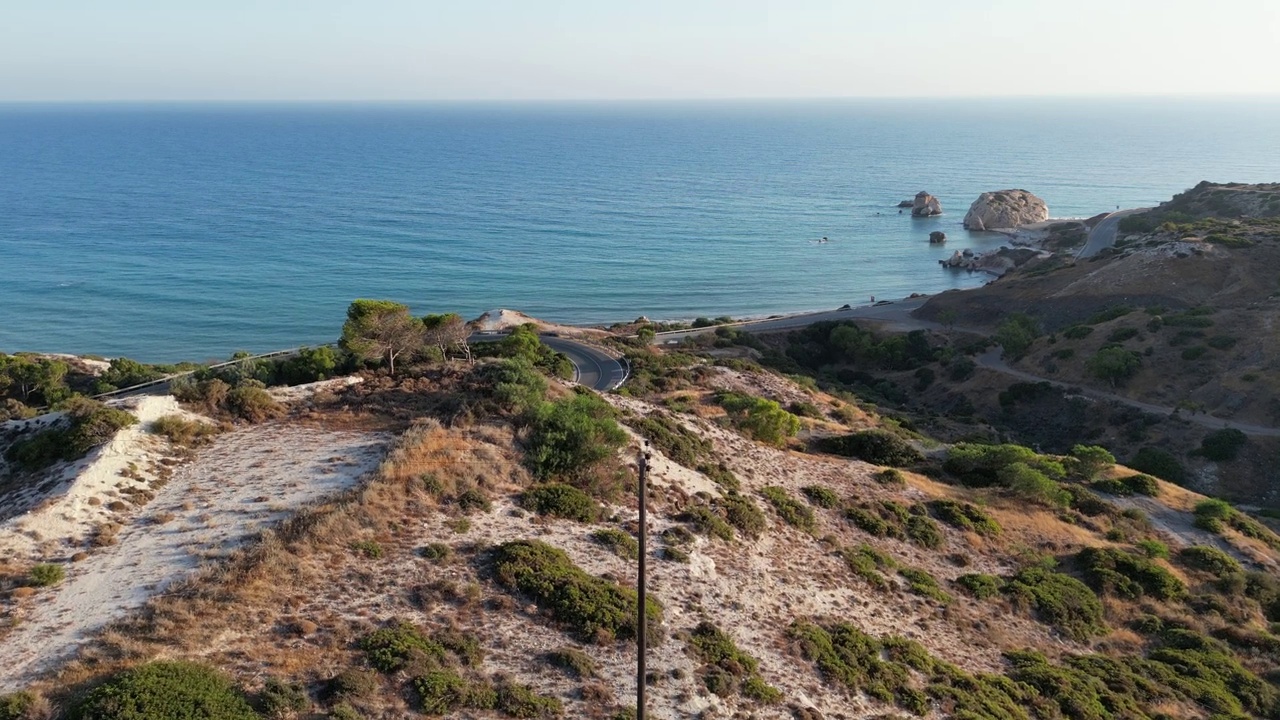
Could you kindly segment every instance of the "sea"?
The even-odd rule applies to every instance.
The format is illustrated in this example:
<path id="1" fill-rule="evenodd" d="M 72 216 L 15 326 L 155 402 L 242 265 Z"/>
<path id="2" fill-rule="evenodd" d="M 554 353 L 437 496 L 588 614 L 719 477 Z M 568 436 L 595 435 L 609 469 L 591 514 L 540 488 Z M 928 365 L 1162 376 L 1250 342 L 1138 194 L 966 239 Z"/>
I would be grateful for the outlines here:
<path id="1" fill-rule="evenodd" d="M 68 352 L 163 362 L 223 358 L 238 350 L 261 352 L 333 341 L 354 298 L 385 298 L 407 303 L 415 314 L 458 312 L 469 318 L 502 306 L 571 325 L 719 315 L 752 318 L 977 286 L 989 277 L 941 268 L 938 261 L 963 248 L 993 249 L 1005 238 L 961 229 L 963 214 L 981 192 L 1020 187 L 1045 198 L 1053 217 L 1070 218 L 1156 204 L 1201 181 L 1280 181 L 1280 99 L 1076 99 L 246 105 L 236 104 L 0 105 L 0 351 Z M 900 213 L 897 204 L 923 190 L 939 197 L 945 214 L 925 220 Z M 947 233 L 945 246 L 927 243 L 934 229 Z"/>

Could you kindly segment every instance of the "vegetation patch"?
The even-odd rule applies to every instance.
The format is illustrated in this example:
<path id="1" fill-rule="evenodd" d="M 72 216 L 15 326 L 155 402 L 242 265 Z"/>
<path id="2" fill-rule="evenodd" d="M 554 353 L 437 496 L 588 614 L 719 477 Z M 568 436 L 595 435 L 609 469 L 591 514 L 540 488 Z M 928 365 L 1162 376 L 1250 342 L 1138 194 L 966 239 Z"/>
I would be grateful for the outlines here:
<path id="1" fill-rule="evenodd" d="M 727 697 L 740 693 L 754 700 L 770 704 L 780 702 L 782 693 L 766 683 L 758 673 L 759 663 L 757 659 L 738 648 L 731 637 L 711 623 L 704 620 L 691 632 L 688 643 L 691 654 L 703 664 L 698 671 L 708 689 L 717 695 Z"/>
<path id="2" fill-rule="evenodd" d="M 922 505 L 916 504 L 909 507 L 893 501 L 881 500 L 871 503 L 865 503 L 846 509 L 846 516 L 851 522 L 864 531 L 878 537 L 890 537 L 901 540 L 906 540 L 925 548 L 935 549 L 944 545 L 945 539 L 936 523 L 926 515 L 926 508 Z"/>
<path id="3" fill-rule="evenodd" d="M 1091 589 L 1079 580 L 1040 565 L 1036 565 L 1022 569 L 1006 581 L 1003 591 L 1015 605 L 1038 614 L 1041 619 L 1072 639 L 1084 641 L 1092 636 L 1105 634 L 1107 629 L 1103 621 L 1103 608 L 1097 597 Z"/>
<path id="4" fill-rule="evenodd" d="M 907 567 L 903 567 L 898 571 L 901 576 L 907 580 L 910 591 L 918 595 L 932 599 L 943 604 L 949 604 L 953 599 L 949 594 L 942 590 L 933 576 L 923 569 Z"/>
<path id="5" fill-rule="evenodd" d="M 627 419 L 627 423 L 658 450 L 671 460 L 687 468 L 697 469 L 704 458 L 711 454 L 713 447 L 711 442 L 698 436 L 672 417 L 656 413 L 644 417 Z"/>
<path id="6" fill-rule="evenodd" d="M 538 541 L 514 541 L 498 546 L 494 553 L 494 576 L 498 583 L 509 591 L 523 593 L 551 611 L 555 619 L 584 640 L 603 642 L 634 637 L 637 601 L 635 591 L 587 573 L 576 566 L 563 551 Z M 657 639 L 662 617 L 661 604 L 650 595 L 646 602 L 645 614 L 651 636 Z"/>
<path id="7" fill-rule="evenodd" d="M 1154 497 L 1159 495 L 1159 485 L 1155 478 L 1144 474 L 1138 474 L 1119 478 L 1106 478 L 1097 480 L 1090 484 L 1090 488 L 1096 491 L 1120 497 L 1139 495 Z"/>
<path id="8" fill-rule="evenodd" d="M 982 574 L 966 574 L 958 577 L 955 582 L 956 586 L 972 597 L 981 600 L 985 600 L 1000 595 L 1004 584 L 1003 580 L 997 576 Z"/>
<path id="9" fill-rule="evenodd" d="M 1203 439 L 1197 453 L 1210 461 L 1222 462 L 1234 460 L 1242 448 L 1247 444 L 1248 438 L 1242 431 L 1232 428 L 1225 428 L 1212 432 Z"/>
<path id="10" fill-rule="evenodd" d="M 125 411 L 107 407 L 101 403 L 81 397 L 76 397 L 68 400 L 64 408 L 67 425 L 42 430 L 33 436 L 13 442 L 5 452 L 5 459 L 28 471 L 40 470 L 59 461 L 73 461 L 79 459 L 95 448 L 107 442 L 120 430 L 136 423 L 137 419 Z"/>
<path id="11" fill-rule="evenodd" d="M 525 491 L 521 498 L 522 505 L 537 514 L 567 519 L 585 523 L 594 522 L 601 516 L 602 510 L 596 501 L 583 491 L 573 486 L 560 483 L 550 483 L 535 486 Z"/>
<path id="12" fill-rule="evenodd" d="M 811 508 L 792 497 L 784 488 L 777 486 L 766 486 L 759 491 L 763 497 L 768 500 L 783 521 L 806 532 L 813 532 L 816 528 L 816 520 Z"/>
<path id="13" fill-rule="evenodd" d="M 766 517 L 753 500 L 748 497 L 733 492 L 716 501 L 728 523 L 734 527 L 745 536 L 753 539 L 759 537 L 767 527 Z"/>
<path id="14" fill-rule="evenodd" d="M 811 504 L 821 508 L 828 509 L 834 508 L 840 506 L 840 497 L 836 492 L 824 486 L 813 485 L 809 485 L 802 488 L 802 491 Z"/>
<path id="15" fill-rule="evenodd" d="M 1161 565 L 1146 557 L 1129 553 L 1115 548 L 1090 547 L 1082 550 L 1076 555 L 1076 561 L 1089 585 L 1099 593 L 1135 600 L 1147 596 L 1164 601 L 1177 599 L 1185 595 L 1186 589 L 1180 580 Z"/>
<path id="16" fill-rule="evenodd" d="M 1206 546 L 1190 546 L 1182 549 L 1178 555 L 1180 562 L 1185 566 L 1212 574 L 1220 578 L 1232 574 L 1240 573 L 1242 569 L 1239 562 L 1226 553 L 1217 548 Z"/>
<path id="17" fill-rule="evenodd" d="M 863 543 L 857 546 L 845 548 L 840 553 L 851 571 L 874 587 L 881 590 L 887 590 L 892 586 L 884 573 L 897 568 L 897 564 L 891 556 L 867 544 Z"/>
<path id="18" fill-rule="evenodd" d="M 914 465 L 922 461 L 923 457 L 912 445 L 898 435 L 882 430 L 865 430 L 846 435 L 820 438 L 815 443 L 815 447 L 820 451 L 861 460 L 872 464 L 895 467 L 906 467 Z"/>
<path id="19" fill-rule="evenodd" d="M 996 521 L 979 508 L 969 503 L 946 499 L 930 501 L 928 506 L 939 520 L 959 529 L 976 533 L 983 536 L 992 537 L 998 536 L 1001 532 L 1001 527 Z"/>
<path id="20" fill-rule="evenodd" d="M 530 432 L 526 447 L 526 463 L 536 478 L 543 479 L 581 480 L 605 461 L 615 456 L 616 451 L 626 440 L 626 433 L 615 423 L 613 407 L 593 394 L 576 394 L 567 399 L 543 404 L 537 408 L 530 423 Z"/>
<path id="21" fill-rule="evenodd" d="M 701 504 L 696 504 L 691 506 L 677 516 L 678 521 L 689 523 L 698 533 L 730 542 L 733 538 L 733 528 L 709 506 Z"/>
<path id="22" fill-rule="evenodd" d="M 1142 473 L 1152 475 L 1164 480 L 1177 484 L 1185 483 L 1186 477 L 1186 470 L 1171 453 L 1159 448 L 1149 446 L 1141 448 L 1127 464 Z"/>
<path id="23" fill-rule="evenodd" d="M 799 431 L 801 424 L 799 418 L 783 409 L 777 402 L 744 394 L 727 391 L 719 391 L 715 397 L 716 402 L 724 408 L 735 428 L 752 438 L 765 443 L 780 446 Z"/>
<path id="24" fill-rule="evenodd" d="M 447 659 L 447 652 L 445 646 L 429 637 L 418 628 L 410 623 L 395 621 L 363 637 L 359 642 L 359 646 L 371 666 L 384 673 L 393 673 L 406 668 L 440 665 Z"/>
<path id="25" fill-rule="evenodd" d="M 243 694 L 221 673 L 204 665 L 178 661 L 156 661 L 130 669 L 113 676 L 93 690 L 69 714 L 70 720 L 257 720 L 260 716 L 252 710 Z"/>
<path id="26" fill-rule="evenodd" d="M 617 555 L 626 559 L 634 560 L 638 558 L 639 550 L 637 541 L 631 534 L 616 528 L 604 528 L 594 532 L 592 536 L 595 541 L 609 549 Z"/>
<path id="27" fill-rule="evenodd" d="M 152 433 L 163 436 L 175 445 L 186 447 L 192 447 L 207 444 L 222 431 L 219 427 L 199 420 L 187 419 L 179 415 L 167 415 L 154 420 L 149 429 Z"/>

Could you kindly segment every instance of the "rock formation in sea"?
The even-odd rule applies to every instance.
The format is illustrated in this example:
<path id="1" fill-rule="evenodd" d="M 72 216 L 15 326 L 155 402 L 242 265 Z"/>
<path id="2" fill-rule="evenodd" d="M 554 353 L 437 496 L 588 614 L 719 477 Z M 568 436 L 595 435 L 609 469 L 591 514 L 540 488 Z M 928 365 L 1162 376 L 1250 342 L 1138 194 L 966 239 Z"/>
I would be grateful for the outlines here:
<path id="1" fill-rule="evenodd" d="M 1025 190 L 1017 189 L 1010 189 L 984 193 L 972 204 L 963 221 L 964 228 L 970 230 L 1014 229 L 1022 225 L 1045 221 L 1049 216 L 1047 206 L 1042 199 Z"/>
<path id="2" fill-rule="evenodd" d="M 898 203 L 897 208 L 909 208 L 913 207 L 914 201 L 910 199 L 904 200 Z"/>
<path id="3" fill-rule="evenodd" d="M 915 197 L 912 206 L 912 215 L 923 217 L 943 214 L 940 203 L 937 198 L 924 191 L 920 191 Z"/>
<path id="4" fill-rule="evenodd" d="M 929 236 L 929 240 L 930 244 L 941 244 L 946 242 L 946 234 L 941 231 L 932 231 Z"/>

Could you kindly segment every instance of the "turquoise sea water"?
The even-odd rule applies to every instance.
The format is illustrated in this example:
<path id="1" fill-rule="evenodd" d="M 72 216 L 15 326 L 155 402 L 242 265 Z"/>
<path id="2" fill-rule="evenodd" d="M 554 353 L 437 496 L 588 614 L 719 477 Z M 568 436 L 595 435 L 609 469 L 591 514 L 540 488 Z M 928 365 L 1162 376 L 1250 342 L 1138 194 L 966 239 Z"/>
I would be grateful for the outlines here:
<path id="1" fill-rule="evenodd" d="M 1045 198 L 1054 217 L 1087 216 L 1113 209 L 1154 204 L 1202 180 L 1251 182 L 1280 180 L 1280 100 L 1002 101 L 892 101 L 365 106 L 0 106 L 0 351 L 32 350 L 125 355 L 152 361 L 222 357 L 237 349 L 263 351 L 334 339 L 351 298 L 384 297 L 407 302 L 417 313 L 458 311 L 469 317 L 502 306 L 569 323 L 801 311 L 979 284 L 985 277 L 942 270 L 935 261 L 963 247 L 997 247 L 1001 238 L 964 232 L 959 224 L 969 203 L 984 191 L 1020 186 Z M 895 204 L 921 190 L 938 195 L 947 214 L 925 221 L 898 214 Z M 945 249 L 926 244 L 930 230 L 948 233 Z"/>

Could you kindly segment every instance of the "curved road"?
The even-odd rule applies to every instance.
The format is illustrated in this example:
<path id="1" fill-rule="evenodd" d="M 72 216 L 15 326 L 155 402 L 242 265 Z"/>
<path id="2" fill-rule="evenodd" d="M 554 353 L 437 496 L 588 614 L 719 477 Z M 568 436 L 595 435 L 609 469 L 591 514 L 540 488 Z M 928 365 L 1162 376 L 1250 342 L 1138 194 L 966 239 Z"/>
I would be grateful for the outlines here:
<path id="1" fill-rule="evenodd" d="M 1102 250 L 1114 246 L 1120 220 L 1128 216 L 1145 212 L 1151 208 L 1138 208 L 1111 213 L 1090 231 L 1085 245 L 1077 254 L 1077 259 L 1092 257 Z"/>
<path id="2" fill-rule="evenodd" d="M 600 392 L 613 390 L 620 386 L 629 376 L 628 368 L 616 358 L 595 347 L 563 338 L 550 336 L 541 336 L 542 342 L 549 347 L 566 355 L 575 367 L 575 381 Z"/>

